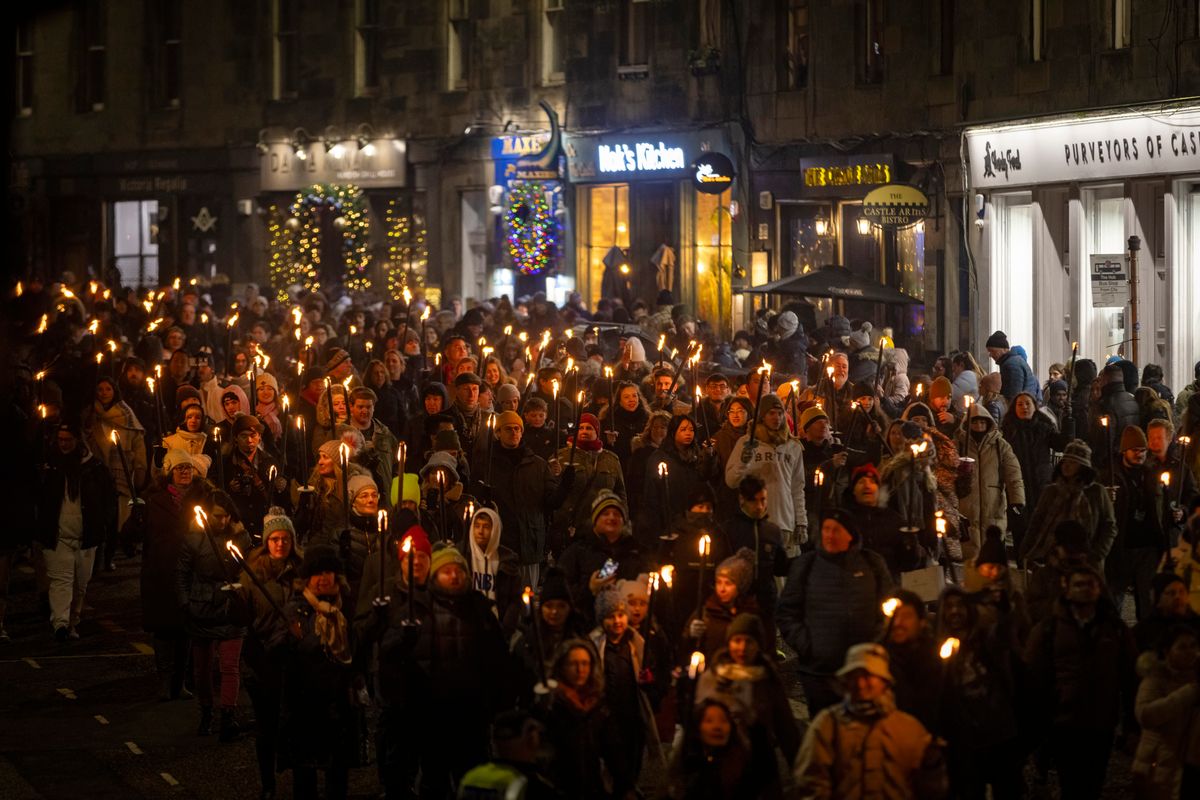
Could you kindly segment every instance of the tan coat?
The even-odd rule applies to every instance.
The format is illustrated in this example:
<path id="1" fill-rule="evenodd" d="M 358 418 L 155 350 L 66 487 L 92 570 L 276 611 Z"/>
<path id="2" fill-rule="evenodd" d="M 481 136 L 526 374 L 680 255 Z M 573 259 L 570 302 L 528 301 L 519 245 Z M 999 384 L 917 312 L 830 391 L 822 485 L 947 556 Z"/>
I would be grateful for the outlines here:
<path id="1" fill-rule="evenodd" d="M 888 696 L 890 712 L 880 718 L 864 719 L 851 716 L 842 703 L 821 711 L 806 732 L 794 770 L 800 798 L 850 800 L 904 800 L 915 797 L 914 779 L 933 737 L 915 717 L 894 709 L 894 701 Z"/>
<path id="2" fill-rule="evenodd" d="M 1190 676 L 1175 673 L 1151 651 L 1139 656 L 1138 668 L 1143 677 L 1136 696 L 1135 713 L 1142 730 L 1132 768 L 1140 796 L 1149 800 L 1170 800 L 1179 796 L 1183 763 L 1200 763 L 1200 690 Z"/>
<path id="3" fill-rule="evenodd" d="M 982 533 L 991 525 L 998 527 L 1003 534 L 1007 529 L 1007 506 L 1025 504 L 1024 485 L 1019 463 L 1010 445 L 1000 434 L 994 420 L 988 412 L 976 404 L 971 407 L 970 419 L 986 419 L 992 425 L 981 441 L 976 441 L 970 434 L 968 423 L 958 437 L 959 453 L 976 460 L 971 475 L 970 492 L 959 501 L 959 510 L 971 523 L 970 534 L 975 554 L 982 543 Z M 983 479 L 981 492 L 980 475 Z M 972 549 L 964 546 L 964 551 Z"/>

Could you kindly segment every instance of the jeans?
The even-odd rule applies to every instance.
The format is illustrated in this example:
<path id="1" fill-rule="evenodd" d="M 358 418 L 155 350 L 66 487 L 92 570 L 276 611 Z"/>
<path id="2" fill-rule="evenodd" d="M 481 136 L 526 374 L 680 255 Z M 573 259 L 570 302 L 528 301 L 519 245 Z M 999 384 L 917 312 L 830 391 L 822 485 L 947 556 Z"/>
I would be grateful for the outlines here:
<path id="1" fill-rule="evenodd" d="M 240 658 L 243 640 L 237 638 L 223 640 L 201 639 L 193 639 L 192 646 L 196 695 L 200 705 L 211 707 L 214 699 L 213 684 L 213 661 L 216 657 L 220 674 L 219 699 L 221 709 L 236 709 L 240 686 Z"/>
<path id="2" fill-rule="evenodd" d="M 82 609 L 87 586 L 92 573 L 97 548 L 80 549 L 78 540 L 69 541 L 60 537 L 55 550 L 43 549 L 49 583 L 50 622 L 54 629 L 65 627 L 74 628 L 78 623 Z"/>

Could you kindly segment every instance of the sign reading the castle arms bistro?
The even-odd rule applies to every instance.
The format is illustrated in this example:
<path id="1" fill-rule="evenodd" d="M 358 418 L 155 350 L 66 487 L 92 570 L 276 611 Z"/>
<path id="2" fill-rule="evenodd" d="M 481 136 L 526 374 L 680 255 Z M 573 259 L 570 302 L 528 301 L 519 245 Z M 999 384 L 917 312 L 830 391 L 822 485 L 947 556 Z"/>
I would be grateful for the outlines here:
<path id="1" fill-rule="evenodd" d="M 930 203 L 925 194 L 915 187 L 904 185 L 888 185 L 873 190 L 864 198 L 862 206 L 862 215 L 874 225 L 886 229 L 902 228 L 912 225 L 928 216 Z"/>
<path id="2" fill-rule="evenodd" d="M 691 165 L 693 172 L 693 183 L 697 191 L 704 193 L 719 195 L 729 188 L 736 174 L 731 160 L 725 154 L 710 152 L 702 155 L 694 160 Z"/>

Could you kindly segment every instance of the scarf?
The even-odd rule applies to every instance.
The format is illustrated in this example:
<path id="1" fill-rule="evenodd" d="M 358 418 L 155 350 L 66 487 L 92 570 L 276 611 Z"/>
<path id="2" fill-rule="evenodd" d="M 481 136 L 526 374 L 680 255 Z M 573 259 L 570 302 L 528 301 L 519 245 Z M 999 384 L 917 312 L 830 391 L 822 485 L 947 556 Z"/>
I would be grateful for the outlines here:
<path id="1" fill-rule="evenodd" d="M 779 429 L 775 430 L 771 430 L 764 422 L 759 422 L 755 427 L 755 439 L 776 447 L 784 443 L 788 440 L 789 436 L 788 430 L 786 425 L 781 425 Z"/>
<path id="2" fill-rule="evenodd" d="M 599 439 L 595 439 L 585 441 L 581 440 L 577 441 L 576 444 L 577 449 L 586 452 L 597 452 L 601 450 L 603 446 Z"/>
<path id="3" fill-rule="evenodd" d="M 582 695 L 578 690 L 560 683 L 559 690 L 566 699 L 576 708 L 581 711 L 585 712 L 589 711 L 597 705 L 600 701 L 600 696 L 590 694 L 586 696 Z"/>
<path id="4" fill-rule="evenodd" d="M 278 440 L 282 432 L 282 428 L 278 413 L 279 407 L 277 403 L 273 401 L 269 403 L 258 402 L 256 406 L 256 414 L 261 421 L 264 422 L 271 431 L 274 437 Z"/>
<path id="5" fill-rule="evenodd" d="M 174 447 L 185 450 L 192 455 L 201 455 L 207 440 L 207 434 L 203 432 L 191 432 L 179 427 L 174 434 L 165 438 L 164 443 L 169 448 Z"/>
<path id="6" fill-rule="evenodd" d="M 314 621 L 314 632 L 328 656 L 335 661 L 342 664 L 349 664 L 352 660 L 348 640 L 346 619 L 341 611 L 341 599 L 339 595 L 332 603 L 320 599 L 306 587 L 303 592 L 303 596 L 316 613 Z"/>

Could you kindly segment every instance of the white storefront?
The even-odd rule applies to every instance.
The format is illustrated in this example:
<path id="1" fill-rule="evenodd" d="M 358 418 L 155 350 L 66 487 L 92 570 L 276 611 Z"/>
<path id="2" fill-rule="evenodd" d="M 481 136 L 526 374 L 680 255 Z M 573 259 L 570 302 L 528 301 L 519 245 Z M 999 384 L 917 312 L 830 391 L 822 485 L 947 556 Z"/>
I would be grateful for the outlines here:
<path id="1" fill-rule="evenodd" d="M 964 134 L 964 171 L 969 181 L 968 239 L 979 294 L 970 298 L 975 320 L 974 341 L 982 343 L 993 329 L 1005 330 L 1011 343 L 1025 345 L 1036 373 L 1044 382 L 1049 364 L 1068 361 L 1073 341 L 1080 342 L 1080 355 L 1101 363 L 1113 353 L 1129 354 L 1133 334 L 1128 305 L 1097 307 L 1092 290 L 1104 284 L 1092 274 L 1097 255 L 1114 255 L 1107 268 L 1115 271 L 1126 264 L 1128 238 L 1139 236 L 1138 271 L 1139 368 L 1148 362 L 1163 365 L 1168 384 L 1177 389 L 1192 380 L 1192 366 L 1200 352 L 1200 105 L 1147 108 L 968 129 Z"/>

